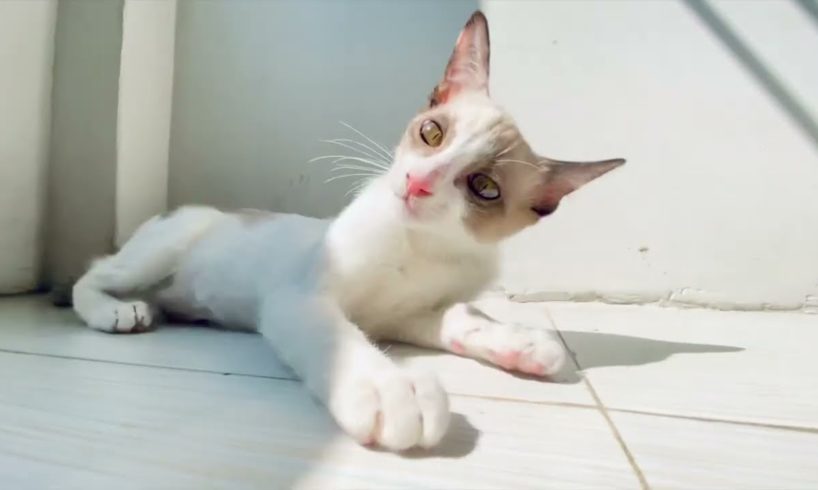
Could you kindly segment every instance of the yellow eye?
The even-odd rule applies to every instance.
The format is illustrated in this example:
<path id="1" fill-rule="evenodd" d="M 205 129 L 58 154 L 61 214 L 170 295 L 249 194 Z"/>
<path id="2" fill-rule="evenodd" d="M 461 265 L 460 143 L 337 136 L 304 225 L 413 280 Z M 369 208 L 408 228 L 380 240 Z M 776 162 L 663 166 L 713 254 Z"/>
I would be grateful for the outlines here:
<path id="1" fill-rule="evenodd" d="M 485 174 L 481 173 L 475 173 L 468 176 L 467 181 L 469 189 L 474 195 L 483 200 L 489 201 L 498 199 L 501 194 L 499 185 L 491 178 Z"/>
<path id="2" fill-rule="evenodd" d="M 420 127 L 420 136 L 424 143 L 431 147 L 436 147 L 440 145 L 444 137 L 443 131 L 439 124 L 433 120 L 425 120 Z"/>

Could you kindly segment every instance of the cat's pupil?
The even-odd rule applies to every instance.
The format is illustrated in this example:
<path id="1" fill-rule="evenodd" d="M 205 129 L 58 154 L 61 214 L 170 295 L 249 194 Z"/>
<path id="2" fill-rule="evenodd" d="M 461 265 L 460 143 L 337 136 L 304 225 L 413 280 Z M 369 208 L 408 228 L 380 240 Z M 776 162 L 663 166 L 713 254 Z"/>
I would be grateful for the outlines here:
<path id="1" fill-rule="evenodd" d="M 468 176 L 468 185 L 471 193 L 483 200 L 494 200 L 500 197 L 500 189 L 497 183 L 487 175 L 480 173 L 476 173 Z"/>
<path id="2" fill-rule="evenodd" d="M 441 144 L 443 137 L 443 132 L 439 124 L 432 120 L 426 120 L 421 124 L 420 131 L 420 135 L 425 144 L 432 147 L 436 147 Z"/>

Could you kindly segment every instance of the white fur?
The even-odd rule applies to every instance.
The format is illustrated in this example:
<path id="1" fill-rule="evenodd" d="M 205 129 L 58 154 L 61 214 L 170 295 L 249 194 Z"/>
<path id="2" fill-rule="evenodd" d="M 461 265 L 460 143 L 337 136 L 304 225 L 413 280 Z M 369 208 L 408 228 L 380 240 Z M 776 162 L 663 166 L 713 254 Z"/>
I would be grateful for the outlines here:
<path id="1" fill-rule="evenodd" d="M 142 330 L 152 322 L 147 303 L 126 300 L 140 298 L 163 310 L 192 319 L 208 319 L 227 327 L 258 330 L 307 385 L 327 406 L 341 427 L 362 443 L 375 443 L 394 450 L 437 444 L 446 432 L 449 416 L 447 396 L 434 375 L 400 370 L 369 339 L 396 339 L 455 352 L 542 376 L 557 371 L 565 358 L 561 346 L 539 330 L 501 324 L 462 303 L 472 299 L 496 276 L 497 245 L 477 243 L 461 222 L 465 203 L 449 180 L 477 156 L 495 150 L 489 137 L 476 138 L 497 114 L 491 108 L 481 111 L 468 104 L 458 122 L 459 139 L 432 161 L 400 149 L 391 171 L 375 179 L 333 222 L 289 214 L 254 220 L 208 208 L 188 207 L 145 223 L 118 254 L 97 261 L 73 289 L 76 312 L 93 328 L 111 332 Z M 445 167 L 444 185 L 424 202 L 406 202 L 402 196 L 406 169 L 428 169 Z M 168 278 L 173 281 L 150 295 L 143 292 Z"/>

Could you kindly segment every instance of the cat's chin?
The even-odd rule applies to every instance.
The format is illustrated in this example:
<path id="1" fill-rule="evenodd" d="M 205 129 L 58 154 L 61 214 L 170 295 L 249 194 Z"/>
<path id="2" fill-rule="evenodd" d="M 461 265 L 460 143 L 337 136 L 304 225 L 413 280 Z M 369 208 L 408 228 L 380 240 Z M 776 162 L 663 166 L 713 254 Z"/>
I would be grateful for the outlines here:
<path id="1" fill-rule="evenodd" d="M 445 204 L 438 202 L 430 202 L 410 197 L 408 198 L 399 198 L 401 202 L 402 213 L 406 220 L 412 223 L 416 223 L 426 225 L 431 225 L 442 220 L 441 219 L 449 209 Z"/>
<path id="2" fill-rule="evenodd" d="M 436 196 L 431 198 L 419 198 L 406 195 L 404 189 L 397 186 L 390 188 L 389 193 L 391 197 L 389 207 L 395 209 L 400 220 L 405 226 L 416 229 L 424 229 L 447 228 L 448 216 L 452 211 L 451 204 Z M 383 200 L 379 202 L 383 205 Z"/>

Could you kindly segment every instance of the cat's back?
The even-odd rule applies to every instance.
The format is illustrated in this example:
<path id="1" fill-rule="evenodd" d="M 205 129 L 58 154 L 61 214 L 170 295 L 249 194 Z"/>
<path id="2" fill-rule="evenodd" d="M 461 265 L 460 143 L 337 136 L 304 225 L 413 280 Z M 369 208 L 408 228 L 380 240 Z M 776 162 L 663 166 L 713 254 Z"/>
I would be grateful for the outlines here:
<path id="1" fill-rule="evenodd" d="M 163 308 L 183 316 L 207 319 L 229 326 L 251 328 L 261 289 L 290 286 L 304 279 L 304 273 L 317 260 L 315 256 L 321 245 L 330 221 L 296 214 L 276 213 L 259 210 L 242 210 L 228 213 L 194 244 L 179 265 L 170 285 L 160 293 L 160 301 Z"/>

